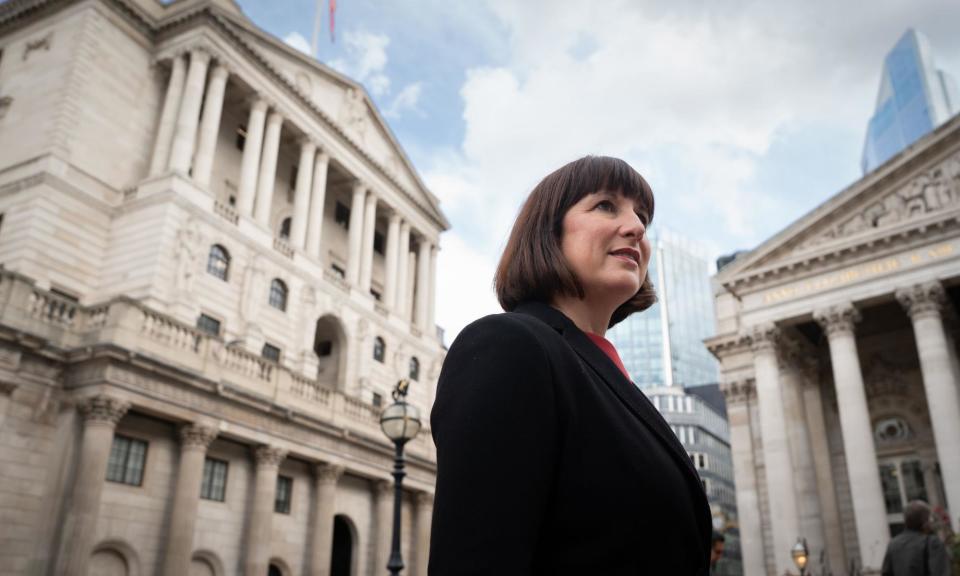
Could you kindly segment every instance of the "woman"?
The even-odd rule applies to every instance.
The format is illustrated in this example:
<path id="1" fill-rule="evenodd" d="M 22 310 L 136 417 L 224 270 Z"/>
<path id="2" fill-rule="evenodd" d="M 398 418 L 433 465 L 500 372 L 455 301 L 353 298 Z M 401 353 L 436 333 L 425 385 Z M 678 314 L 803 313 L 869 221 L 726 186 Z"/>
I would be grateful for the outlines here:
<path id="1" fill-rule="evenodd" d="M 651 403 L 630 380 L 613 346 L 603 338 L 606 329 L 656 301 L 647 271 L 651 250 L 645 231 L 653 216 L 653 194 L 644 179 L 621 159 L 586 156 L 548 175 L 532 192 L 518 216 L 496 273 L 495 290 L 506 313 L 484 317 L 463 330 L 451 347 L 443 367 L 431 419 L 438 464 L 429 571 L 430 575 L 593 575 L 645 574 L 661 576 L 707 575 L 709 569 L 711 517 L 701 482 L 682 446 Z"/>

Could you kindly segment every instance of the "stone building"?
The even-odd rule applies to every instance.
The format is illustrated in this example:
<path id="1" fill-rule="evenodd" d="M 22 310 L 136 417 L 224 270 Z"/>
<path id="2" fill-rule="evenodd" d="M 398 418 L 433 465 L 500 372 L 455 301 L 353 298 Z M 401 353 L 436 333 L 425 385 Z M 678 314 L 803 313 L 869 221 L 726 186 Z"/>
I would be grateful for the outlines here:
<path id="1" fill-rule="evenodd" d="M 428 415 L 444 351 L 433 319 L 438 238 L 450 225 L 361 86 L 256 28 L 231 0 L 12 0 L 0 5 L 0 527 L 0 574 L 227 575 L 375 574 L 387 563 L 392 515 L 392 447 L 378 428 L 379 410 L 398 378 L 410 377 L 410 401 Z M 402 512 L 403 553 L 411 574 L 425 574 L 435 470 L 434 446 L 426 429 L 410 444 Z"/>
<path id="2" fill-rule="evenodd" d="M 960 513 L 960 396 L 955 311 L 960 299 L 960 118 L 954 118 L 760 245 L 723 268 L 714 278 L 718 333 L 706 343 L 720 361 L 729 420 L 745 575 L 795 573 L 789 550 L 801 536 L 811 548 L 811 563 L 818 571 L 821 559 L 838 575 L 853 563 L 866 574 L 878 573 L 887 542 L 903 525 L 902 509 L 907 500 L 921 498 L 948 511 L 955 531 Z"/>

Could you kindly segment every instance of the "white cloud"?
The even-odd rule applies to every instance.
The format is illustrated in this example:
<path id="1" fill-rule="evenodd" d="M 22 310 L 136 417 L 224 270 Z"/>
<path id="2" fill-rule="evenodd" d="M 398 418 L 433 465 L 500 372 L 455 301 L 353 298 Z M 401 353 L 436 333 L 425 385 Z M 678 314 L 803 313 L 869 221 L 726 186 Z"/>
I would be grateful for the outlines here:
<path id="1" fill-rule="evenodd" d="M 468 244 L 454 231 L 443 235 L 441 242 L 441 249 L 438 256 L 437 303 L 437 315 L 444 320 L 440 324 L 446 329 L 445 341 L 448 346 L 462 328 L 483 315 L 500 312 L 492 287 L 492 280 L 495 267 L 485 255 L 480 253 Z"/>
<path id="2" fill-rule="evenodd" d="M 393 98 L 391 102 L 384 111 L 385 116 L 393 118 L 399 117 L 405 111 L 409 111 L 420 112 L 418 105 L 422 89 L 422 82 L 414 82 L 407 85 Z"/>
<path id="3" fill-rule="evenodd" d="M 944 30 L 942 14 L 959 12 L 952 0 L 924 0 L 922 8 L 889 0 L 879 0 L 866 11 L 859 4 L 816 1 L 788 4 L 731 0 L 722 3 L 676 0 L 639 3 L 625 0 L 600 0 L 585 12 L 580 0 L 488 0 L 487 4 L 507 32 L 504 63 L 469 69 L 461 89 L 465 135 L 460 149 L 441 151 L 424 171 L 425 180 L 442 201 L 459 240 L 471 248 L 472 282 L 486 286 L 520 202 L 541 177 L 564 163 L 585 154 L 608 154 L 624 158 L 649 178 L 657 196 L 657 219 L 718 250 L 752 246 L 801 214 L 785 214 L 789 202 L 778 189 L 762 189 L 756 178 L 781 134 L 808 128 L 824 134 L 823 148 L 832 145 L 827 137 L 839 134 L 860 136 L 873 107 L 883 57 L 908 24 Z M 452 337 L 464 319 L 484 313 L 468 292 L 463 267 L 439 267 L 441 298 L 449 299 L 438 319 Z M 951 43 L 946 60 L 956 60 L 958 42 L 946 31 L 937 37 Z M 823 198 L 838 190 L 818 190 L 807 193 Z M 851 157 L 851 175 L 859 159 Z M 482 279 L 477 270 L 491 273 Z"/>
<path id="4" fill-rule="evenodd" d="M 283 40 L 286 44 L 299 51 L 307 55 L 311 55 L 311 47 L 309 42 L 299 33 L 294 31 L 286 35 Z"/>
<path id="5" fill-rule="evenodd" d="M 384 73 L 388 61 L 387 48 L 391 42 L 386 34 L 377 34 L 361 30 L 349 30 L 344 34 L 345 58 L 331 61 L 330 65 L 339 71 L 364 84 L 373 95 L 378 96 L 388 93 L 390 88 L 390 78 Z"/>

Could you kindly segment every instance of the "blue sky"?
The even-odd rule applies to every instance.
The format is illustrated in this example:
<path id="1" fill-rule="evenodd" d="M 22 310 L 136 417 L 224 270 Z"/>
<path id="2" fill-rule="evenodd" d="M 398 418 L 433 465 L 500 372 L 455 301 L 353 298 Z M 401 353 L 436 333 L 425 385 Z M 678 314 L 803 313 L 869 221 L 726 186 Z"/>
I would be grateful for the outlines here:
<path id="1" fill-rule="evenodd" d="M 884 56 L 908 26 L 926 33 L 935 48 L 938 66 L 960 77 L 960 3 L 955 0 L 875 0 L 868 5 L 847 1 L 764 2 L 756 0 L 579 0 L 446 0 L 338 0 L 335 43 L 330 43 L 325 13 L 318 58 L 362 82 L 451 221 L 453 230 L 443 235 L 438 273 L 438 323 L 448 329 L 447 343 L 469 320 L 498 310 L 490 286 L 492 272 L 519 204 L 541 177 L 569 160 L 590 153 L 624 157 L 648 178 L 658 199 L 655 223 L 702 243 L 711 256 L 755 246 L 860 177 L 859 162 L 867 120 L 873 111 Z M 307 47 L 313 33 L 313 0 L 239 0 L 240 7 L 257 25 L 294 46 Z"/>

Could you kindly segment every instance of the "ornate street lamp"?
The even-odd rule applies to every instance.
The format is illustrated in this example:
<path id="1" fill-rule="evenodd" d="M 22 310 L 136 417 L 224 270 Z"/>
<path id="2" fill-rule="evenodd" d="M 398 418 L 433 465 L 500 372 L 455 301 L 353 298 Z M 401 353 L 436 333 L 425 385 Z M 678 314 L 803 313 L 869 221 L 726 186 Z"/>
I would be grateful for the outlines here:
<path id="1" fill-rule="evenodd" d="M 384 434 L 395 444 L 395 460 L 393 474 L 395 481 L 393 527 L 391 551 L 387 567 L 391 575 L 396 576 L 401 572 L 404 566 L 400 550 L 402 482 L 405 475 L 404 466 L 403 450 L 405 443 L 417 436 L 421 426 L 419 410 L 406 402 L 406 396 L 410 382 L 403 378 L 397 384 L 392 393 L 393 402 L 382 411 L 380 418 L 380 424 Z"/>
<path id="2" fill-rule="evenodd" d="M 799 538 L 791 550 L 791 555 L 794 562 L 800 571 L 800 576 L 804 576 L 809 554 L 806 541 L 804 538 Z"/>

